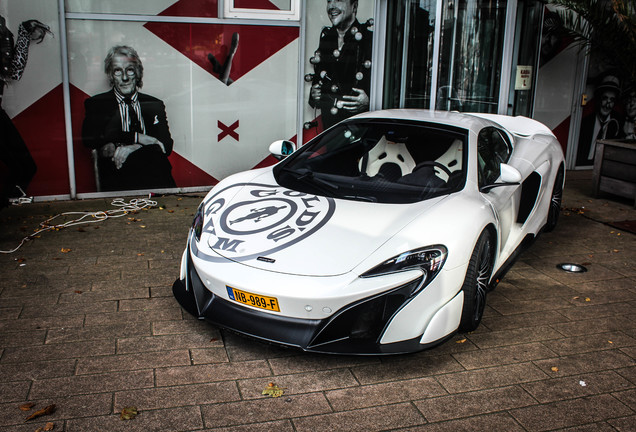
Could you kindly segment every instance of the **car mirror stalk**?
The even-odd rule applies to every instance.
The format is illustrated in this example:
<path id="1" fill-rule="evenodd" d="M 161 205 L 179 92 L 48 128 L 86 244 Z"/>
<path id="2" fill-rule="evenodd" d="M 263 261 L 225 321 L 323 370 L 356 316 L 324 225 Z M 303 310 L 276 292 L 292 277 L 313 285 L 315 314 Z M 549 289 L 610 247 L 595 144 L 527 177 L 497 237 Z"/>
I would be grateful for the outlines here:
<path id="1" fill-rule="evenodd" d="M 479 189 L 481 193 L 487 193 L 492 189 L 504 186 L 517 186 L 521 184 L 518 182 L 508 182 L 506 183 L 496 183 L 484 186 Z"/>

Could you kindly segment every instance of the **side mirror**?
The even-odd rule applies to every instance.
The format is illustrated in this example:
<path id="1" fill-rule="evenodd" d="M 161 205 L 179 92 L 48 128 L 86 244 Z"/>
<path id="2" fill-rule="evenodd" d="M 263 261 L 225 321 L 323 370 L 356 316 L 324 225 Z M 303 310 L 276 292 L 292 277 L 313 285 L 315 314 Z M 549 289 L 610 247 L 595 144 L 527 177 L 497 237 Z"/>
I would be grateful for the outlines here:
<path id="1" fill-rule="evenodd" d="M 292 153 L 296 150 L 296 146 L 293 142 L 286 140 L 279 140 L 272 143 L 269 147 L 269 153 L 273 156 L 278 160 L 282 160 L 283 159 Z"/>
<path id="2" fill-rule="evenodd" d="M 515 168 L 505 163 L 500 163 L 500 181 L 496 183 L 483 186 L 480 188 L 480 192 L 486 193 L 494 188 L 505 186 L 512 186 L 519 185 L 522 179 L 521 173 Z"/>

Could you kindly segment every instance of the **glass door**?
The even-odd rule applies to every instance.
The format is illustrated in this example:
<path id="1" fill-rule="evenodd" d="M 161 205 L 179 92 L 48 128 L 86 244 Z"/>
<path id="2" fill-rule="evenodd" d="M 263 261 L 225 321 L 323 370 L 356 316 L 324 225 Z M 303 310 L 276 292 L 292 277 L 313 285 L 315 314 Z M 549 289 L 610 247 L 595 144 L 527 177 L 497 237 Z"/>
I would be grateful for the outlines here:
<path id="1" fill-rule="evenodd" d="M 430 108 L 434 51 L 434 36 L 437 0 L 400 0 L 387 2 L 386 45 L 383 96 L 383 108 Z"/>
<path id="2" fill-rule="evenodd" d="M 493 113 L 497 113 L 504 51 L 504 37 L 506 33 L 506 22 L 507 0 L 443 0 L 440 46 L 439 75 L 437 88 L 436 109 Z"/>
<path id="3" fill-rule="evenodd" d="M 382 74 L 382 108 L 432 108 L 440 110 L 493 113 L 518 113 L 530 115 L 533 103 L 532 95 L 536 61 L 538 14 L 540 6 L 528 0 L 385 0 L 381 3 L 386 6 L 385 59 Z M 517 72 L 524 78 L 518 87 L 516 77 Z M 518 92 L 510 92 L 513 87 Z"/>

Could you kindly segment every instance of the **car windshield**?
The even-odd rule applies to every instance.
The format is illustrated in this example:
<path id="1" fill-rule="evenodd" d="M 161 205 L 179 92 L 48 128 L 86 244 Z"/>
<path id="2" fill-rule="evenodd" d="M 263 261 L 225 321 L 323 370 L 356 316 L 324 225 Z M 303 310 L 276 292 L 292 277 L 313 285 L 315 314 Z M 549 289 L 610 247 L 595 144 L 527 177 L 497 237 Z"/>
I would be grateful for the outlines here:
<path id="1" fill-rule="evenodd" d="M 312 140 L 275 168 L 274 173 L 279 184 L 293 190 L 336 198 L 381 203 L 412 203 L 452 193 L 462 189 L 466 178 L 466 150 L 467 134 L 465 130 L 423 122 L 368 119 L 340 123 Z"/>

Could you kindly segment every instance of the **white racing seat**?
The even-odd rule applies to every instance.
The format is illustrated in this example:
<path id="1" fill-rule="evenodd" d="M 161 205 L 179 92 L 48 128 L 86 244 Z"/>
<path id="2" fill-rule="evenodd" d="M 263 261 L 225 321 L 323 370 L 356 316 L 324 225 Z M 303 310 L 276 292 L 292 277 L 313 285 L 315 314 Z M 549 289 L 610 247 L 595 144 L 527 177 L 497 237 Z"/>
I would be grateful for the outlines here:
<path id="1" fill-rule="evenodd" d="M 371 177 L 380 174 L 389 180 L 394 181 L 398 178 L 411 172 L 416 164 L 404 143 L 396 143 L 389 141 L 383 136 L 377 143 L 359 162 L 359 168 L 361 172 Z"/>
<path id="2" fill-rule="evenodd" d="M 443 155 L 436 159 L 436 163 L 437 162 L 441 164 L 448 168 L 451 173 L 462 169 L 462 141 L 458 139 L 455 139 L 448 149 Z M 448 181 L 448 174 L 443 171 L 439 169 L 435 169 L 436 173 L 443 181 Z"/>

